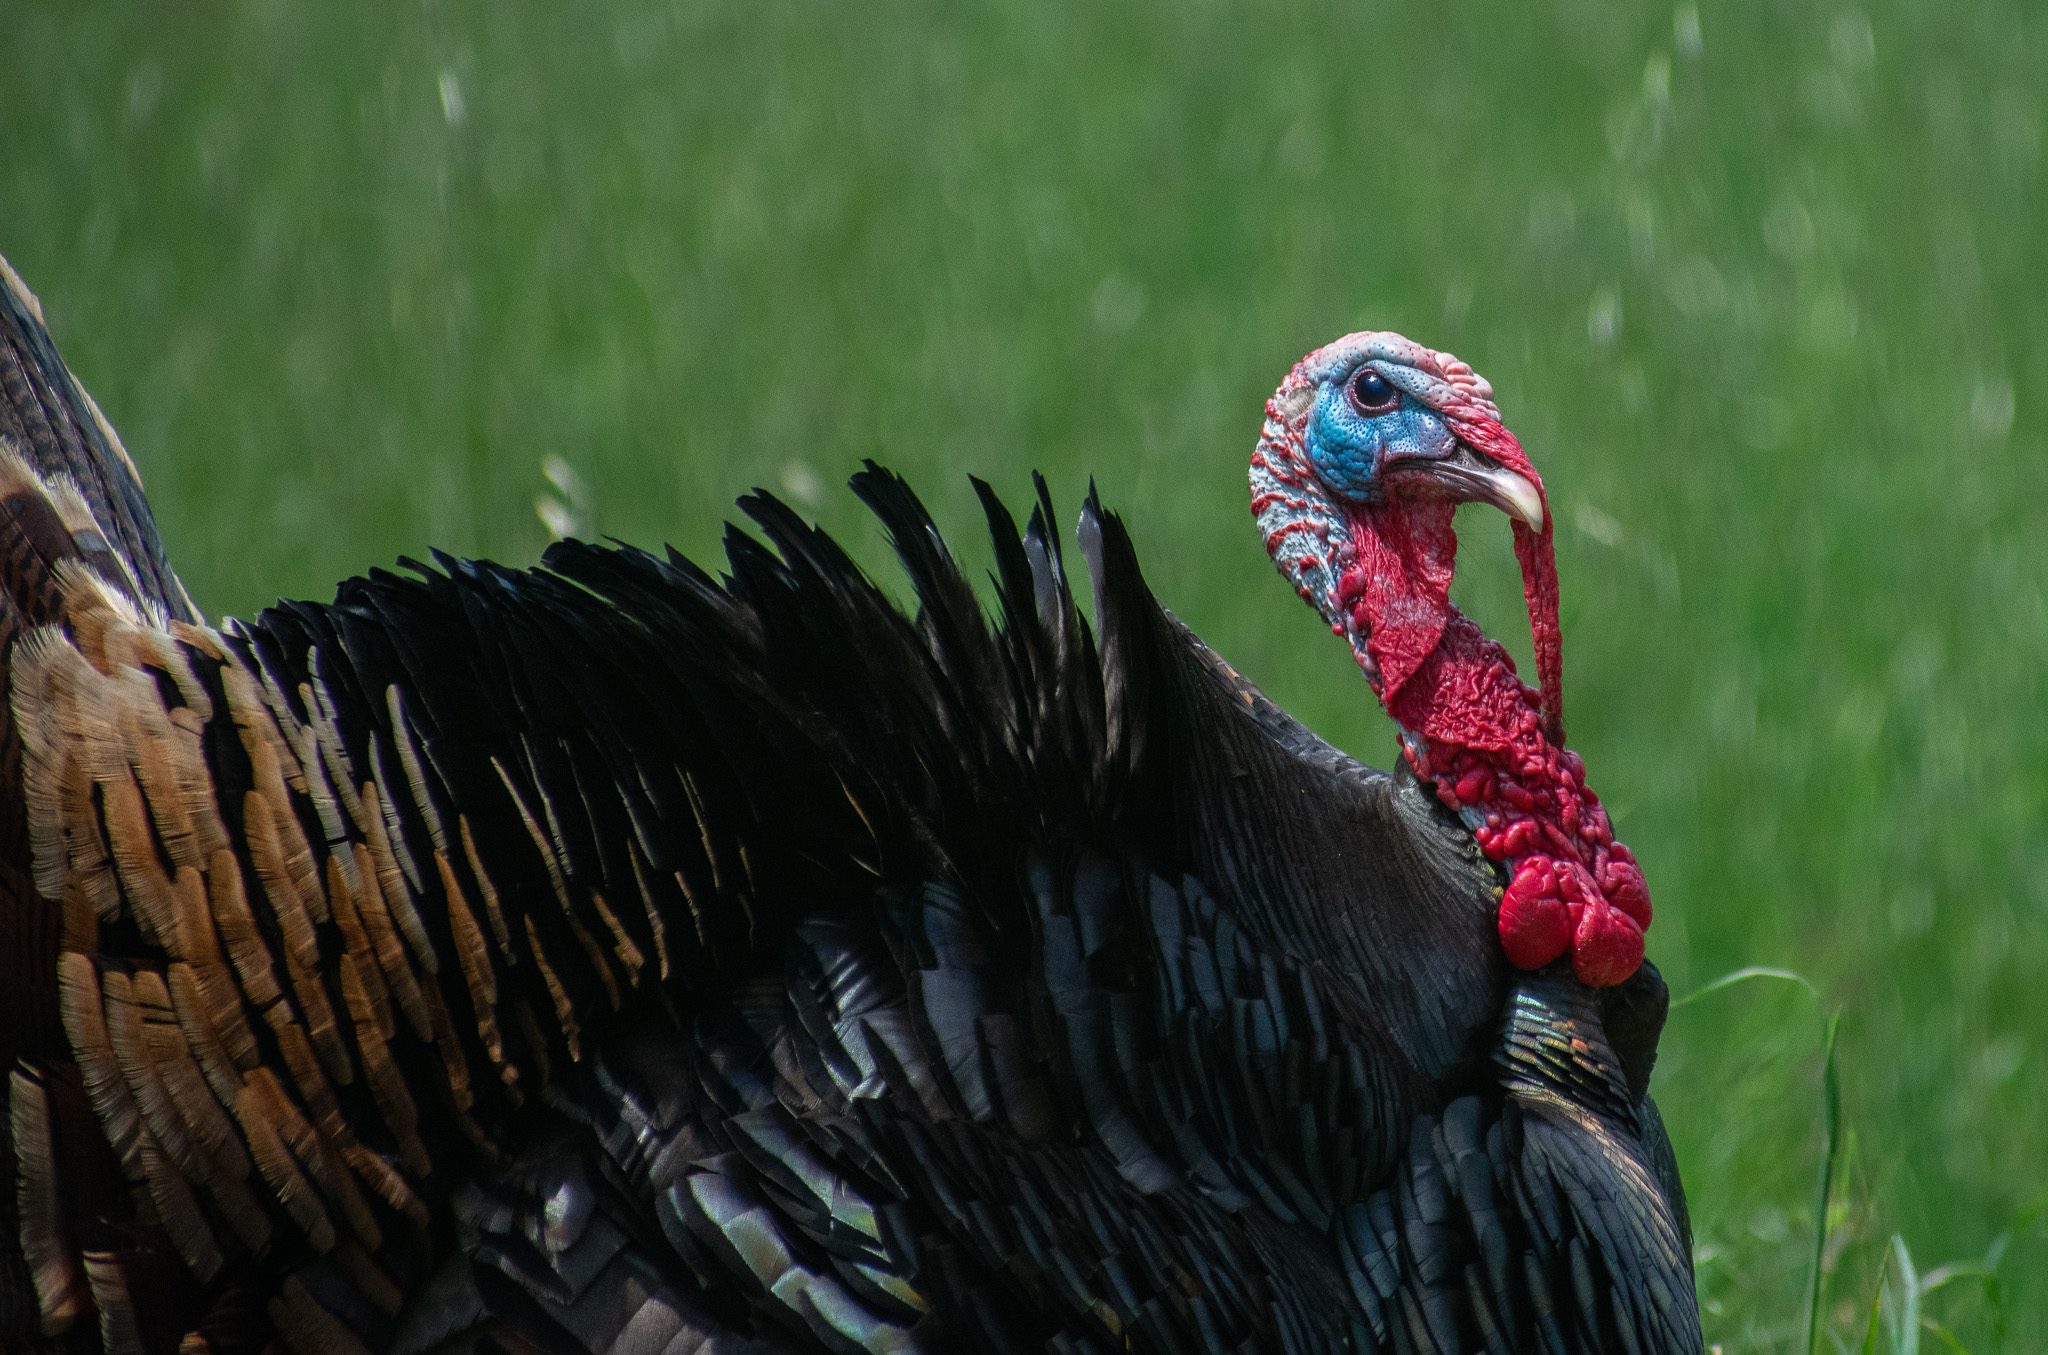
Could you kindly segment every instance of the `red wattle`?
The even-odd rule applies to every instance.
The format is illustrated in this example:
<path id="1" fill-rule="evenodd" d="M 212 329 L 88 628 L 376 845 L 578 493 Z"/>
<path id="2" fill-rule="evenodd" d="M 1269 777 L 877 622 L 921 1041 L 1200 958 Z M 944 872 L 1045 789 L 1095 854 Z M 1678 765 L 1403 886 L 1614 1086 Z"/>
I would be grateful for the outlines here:
<path id="1" fill-rule="evenodd" d="M 1529 857 L 1523 863 L 1504 894 L 1498 916 L 1498 935 L 1512 963 L 1523 969 L 1541 968 L 1563 954 L 1572 943 L 1572 927 L 1566 906 L 1558 896 L 1558 881 L 1553 862 L 1544 857 Z"/>
<path id="2" fill-rule="evenodd" d="M 1538 969 L 1550 963 L 1571 947 L 1573 938 L 1568 910 L 1556 897 L 1522 901 L 1512 905 L 1504 901 L 1498 916 L 1498 935 L 1511 963 L 1523 970 Z"/>
<path id="3" fill-rule="evenodd" d="M 1580 980 L 1594 987 L 1612 986 L 1623 982 L 1637 970 L 1644 957 L 1645 946 L 1643 933 L 1629 915 L 1596 900 L 1585 907 L 1572 940 L 1573 970 Z"/>
<path id="4" fill-rule="evenodd" d="M 1432 659 L 1452 617 L 1459 615 L 1448 601 L 1458 543 L 1451 524 L 1456 506 L 1448 501 L 1425 501 L 1365 510 L 1353 521 L 1352 546 L 1356 563 L 1339 585 L 1340 599 L 1351 589 L 1353 621 L 1366 633 L 1368 650 L 1379 668 L 1382 702 L 1391 702 Z"/>
<path id="5" fill-rule="evenodd" d="M 1610 859 L 1600 878 L 1600 888 L 1610 903 L 1627 915 L 1640 930 L 1646 930 L 1651 921 L 1651 908 L 1646 885 L 1640 870 L 1632 861 Z"/>
<path id="6" fill-rule="evenodd" d="M 1586 782 L 1580 757 L 1563 747 L 1561 630 L 1552 519 L 1540 477 L 1512 433 L 1501 424 L 1489 387 L 1463 364 L 1390 335 L 1349 336 L 1398 349 L 1393 358 L 1438 383 L 1425 398 L 1460 440 L 1495 464 L 1527 479 L 1544 505 L 1540 528 L 1517 519 L 1512 526 L 1534 647 L 1537 686 L 1522 683 L 1508 654 L 1449 602 L 1457 545 L 1451 499 L 1425 491 L 1328 506 L 1343 516 L 1350 531 L 1329 534 L 1330 517 L 1309 518 L 1307 497 L 1294 518 L 1273 510 L 1298 503 L 1279 487 L 1316 484 L 1304 441 L 1323 349 L 1302 361 L 1268 405 L 1266 429 L 1254 460 L 1254 505 L 1272 547 L 1280 532 L 1314 531 L 1331 549 L 1313 558 L 1274 552 L 1286 575 L 1305 590 L 1309 562 L 1324 571 L 1312 600 L 1352 643 L 1377 696 L 1404 731 L 1404 756 L 1446 807 L 1464 816 L 1484 857 L 1506 864 L 1512 876 L 1496 920 L 1502 945 L 1514 965 L 1533 970 L 1569 952 L 1581 980 L 1600 987 L 1624 982 L 1641 964 L 1651 909 L 1643 874 Z"/>
<path id="7" fill-rule="evenodd" d="M 1339 587 L 1379 669 L 1378 692 L 1389 713 L 1420 740 L 1409 743 L 1408 760 L 1448 807 L 1476 810 L 1484 817 L 1474 836 L 1486 857 L 1507 863 L 1516 874 L 1502 901 L 1497 928 L 1509 959 L 1520 968 L 1539 968 L 1569 951 L 1580 978 L 1603 986 L 1623 982 L 1640 965 L 1651 908 L 1642 874 L 1628 850 L 1615 842 L 1606 813 L 1585 783 L 1582 761 L 1561 745 L 1561 655 L 1555 570 L 1549 525 L 1539 534 L 1517 524 L 1517 540 L 1542 686 L 1535 690 L 1522 683 L 1507 652 L 1448 602 L 1456 545 L 1448 503 L 1397 501 L 1360 511 L 1353 519 L 1354 566 Z M 1473 441 L 1491 456 L 1535 478 L 1510 435 Z"/>

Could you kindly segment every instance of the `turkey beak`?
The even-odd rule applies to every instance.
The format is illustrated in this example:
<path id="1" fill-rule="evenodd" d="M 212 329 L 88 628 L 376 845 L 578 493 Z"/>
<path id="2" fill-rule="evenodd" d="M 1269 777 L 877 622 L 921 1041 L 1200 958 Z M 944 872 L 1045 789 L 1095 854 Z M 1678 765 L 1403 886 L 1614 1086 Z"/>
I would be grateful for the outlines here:
<path id="1" fill-rule="evenodd" d="M 1459 440 L 1451 456 L 1429 464 L 1426 472 L 1455 502 L 1486 502 L 1539 533 L 1546 519 L 1542 495 L 1529 479 L 1496 463 Z"/>

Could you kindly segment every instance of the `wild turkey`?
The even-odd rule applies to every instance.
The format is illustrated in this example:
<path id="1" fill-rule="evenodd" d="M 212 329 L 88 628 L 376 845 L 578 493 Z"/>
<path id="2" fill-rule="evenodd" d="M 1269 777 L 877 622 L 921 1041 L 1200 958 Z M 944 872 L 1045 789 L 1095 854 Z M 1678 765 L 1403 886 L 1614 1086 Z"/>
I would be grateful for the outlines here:
<path id="1" fill-rule="evenodd" d="M 1640 948 L 1648 897 L 1562 741 L 1554 570 L 1541 485 L 1469 367 L 1391 335 L 1354 335 L 1305 358 L 1276 393 L 1253 464 L 1254 508 L 1281 571 L 1347 640 L 1405 740 L 1392 775 L 1356 763 L 1290 719 L 1153 601 L 1119 520 L 1088 500 L 1078 532 L 1096 598 L 1092 629 L 1069 593 L 1044 483 L 1025 533 L 984 485 L 1000 614 L 993 628 L 910 490 L 874 466 L 852 482 L 889 531 L 920 602 L 906 618 L 820 533 L 766 493 L 741 501 L 760 538 L 733 530 L 722 582 L 678 556 L 559 542 L 536 570 L 445 558 L 344 582 L 334 604 L 283 603 L 251 622 L 207 628 L 164 559 L 135 470 L 8 270 L 0 364 L 0 601 L 9 691 L 0 828 L 7 1107 L 0 1213 L 0 1330 L 9 1349 L 250 1352 L 1233 1351 L 1700 1351 L 1687 1223 L 1669 1146 L 1647 1088 L 1667 995 Z M 1540 694 L 1448 603 L 1454 502 L 1473 498 L 1512 513 L 1536 631 Z"/>

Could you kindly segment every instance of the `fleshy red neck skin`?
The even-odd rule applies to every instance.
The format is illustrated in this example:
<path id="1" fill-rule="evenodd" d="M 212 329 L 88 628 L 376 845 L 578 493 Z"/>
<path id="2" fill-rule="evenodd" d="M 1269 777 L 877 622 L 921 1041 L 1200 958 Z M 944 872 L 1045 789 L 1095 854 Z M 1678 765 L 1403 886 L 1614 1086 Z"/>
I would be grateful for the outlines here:
<path id="1" fill-rule="evenodd" d="M 1330 492 L 1305 445 L 1315 389 L 1373 360 L 1443 420 L 1460 442 L 1541 488 L 1540 478 L 1492 406 L 1489 387 L 1462 363 L 1393 335 L 1353 335 L 1303 359 L 1269 404 L 1266 433 L 1253 457 L 1253 506 L 1281 573 L 1347 638 L 1378 698 L 1401 727 L 1409 765 L 1471 826 L 1481 850 L 1510 871 L 1498 922 L 1503 946 L 1518 968 L 1537 969 L 1569 952 L 1577 977 L 1597 987 L 1621 983 L 1640 965 L 1651 905 L 1633 854 L 1618 841 L 1576 755 L 1564 749 L 1557 583 L 1547 501 L 1540 533 L 1519 520 L 1513 526 L 1540 678 L 1536 689 L 1520 681 L 1511 657 L 1448 600 L 1457 549 L 1452 499 L 1432 489 L 1426 468 L 1390 467 L 1381 493 L 1365 497 Z"/>

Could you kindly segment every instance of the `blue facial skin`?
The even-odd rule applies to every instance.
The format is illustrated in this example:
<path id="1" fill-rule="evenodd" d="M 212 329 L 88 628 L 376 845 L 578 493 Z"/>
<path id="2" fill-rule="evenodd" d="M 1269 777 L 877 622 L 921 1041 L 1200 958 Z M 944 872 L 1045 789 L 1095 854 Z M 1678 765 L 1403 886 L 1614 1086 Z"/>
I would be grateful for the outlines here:
<path id="1" fill-rule="evenodd" d="M 1322 383 L 1306 429 L 1306 451 L 1320 478 L 1338 496 L 1352 503 L 1380 502 L 1385 490 L 1379 475 L 1388 462 L 1399 460 L 1435 461 L 1451 456 L 1457 439 L 1436 413 L 1406 394 L 1396 408 L 1367 418 L 1354 407 L 1347 393 L 1354 372 Z M 1397 388 L 1400 383 L 1400 371 L 1378 368 Z"/>

